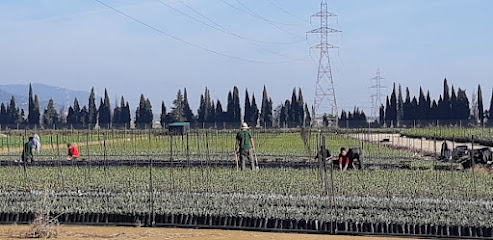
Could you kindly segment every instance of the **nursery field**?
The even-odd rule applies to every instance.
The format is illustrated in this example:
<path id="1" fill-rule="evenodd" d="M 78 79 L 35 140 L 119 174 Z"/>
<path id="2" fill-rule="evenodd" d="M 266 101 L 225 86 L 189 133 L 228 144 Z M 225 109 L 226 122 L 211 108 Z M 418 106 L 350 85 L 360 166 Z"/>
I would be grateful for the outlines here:
<path id="1" fill-rule="evenodd" d="M 336 234 L 376 234 L 420 237 L 431 236 L 481 238 L 493 236 L 493 179 L 488 172 L 438 170 L 437 166 L 447 166 L 454 170 L 453 164 L 413 155 L 413 151 L 392 148 L 377 141 L 371 143 L 348 135 L 324 132 L 287 131 L 283 132 L 254 132 L 257 148 L 257 155 L 261 168 L 257 171 L 238 171 L 235 166 L 233 153 L 235 132 L 201 131 L 175 137 L 158 131 L 108 131 L 97 132 L 39 132 L 43 145 L 33 163 L 18 163 L 22 140 L 33 133 L 13 132 L 3 138 L 0 171 L 0 223 L 27 223 L 39 214 L 46 214 L 63 223 L 79 224 L 181 227 Z M 340 147 L 358 147 L 362 149 L 362 160 L 366 164 L 364 169 L 343 172 L 332 167 L 331 160 L 319 162 L 314 156 L 322 142 L 336 155 Z M 72 163 L 64 159 L 66 142 L 76 143 L 83 158 Z M 167 161 L 178 165 L 170 167 L 158 164 Z M 267 163 L 280 163 L 267 168 Z M 191 165 L 193 161 L 204 165 Z"/>

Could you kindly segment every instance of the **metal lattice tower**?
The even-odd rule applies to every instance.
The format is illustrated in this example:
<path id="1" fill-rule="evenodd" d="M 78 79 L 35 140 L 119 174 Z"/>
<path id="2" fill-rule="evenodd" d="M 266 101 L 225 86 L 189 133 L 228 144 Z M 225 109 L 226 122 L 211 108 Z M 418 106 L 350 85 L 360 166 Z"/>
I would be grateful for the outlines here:
<path id="1" fill-rule="evenodd" d="M 329 54 L 329 49 L 336 48 L 337 47 L 329 43 L 329 34 L 341 32 L 341 31 L 329 27 L 329 18 L 338 16 L 329 12 L 326 1 L 322 0 L 320 7 L 320 12 L 310 16 L 320 18 L 320 27 L 308 32 L 310 34 L 318 34 L 320 38 L 320 44 L 310 47 L 321 50 L 318 65 L 318 70 L 315 95 L 314 104 L 312 111 L 314 121 L 320 123 L 322 120 L 324 114 L 328 114 L 329 120 L 331 125 L 337 126 L 338 114 L 336 97 L 331 68 L 331 64 Z"/>
<path id="2" fill-rule="evenodd" d="M 379 115 L 380 106 L 383 104 L 382 101 L 383 93 L 382 95 L 382 90 L 388 89 L 386 87 L 382 85 L 382 80 L 386 78 L 381 76 L 381 74 L 380 69 L 377 69 L 375 77 L 371 78 L 371 83 L 370 90 L 371 90 L 375 91 L 370 95 L 372 103 L 372 108 L 371 117 L 377 119 Z"/>

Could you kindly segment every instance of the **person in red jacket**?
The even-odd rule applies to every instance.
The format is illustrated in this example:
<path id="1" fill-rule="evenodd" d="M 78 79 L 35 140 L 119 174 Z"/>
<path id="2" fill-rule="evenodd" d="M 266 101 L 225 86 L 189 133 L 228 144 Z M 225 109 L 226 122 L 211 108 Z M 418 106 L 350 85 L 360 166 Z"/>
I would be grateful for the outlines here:
<path id="1" fill-rule="evenodd" d="M 343 146 L 340 150 L 339 159 L 339 166 L 342 171 L 346 171 L 348 167 L 349 163 L 349 157 L 347 153 L 347 151 Z"/>
<path id="2" fill-rule="evenodd" d="M 68 153 L 67 158 L 69 160 L 74 160 L 81 156 L 80 155 L 78 150 L 76 146 L 71 144 L 72 143 L 68 143 L 67 145 L 68 149 Z"/>

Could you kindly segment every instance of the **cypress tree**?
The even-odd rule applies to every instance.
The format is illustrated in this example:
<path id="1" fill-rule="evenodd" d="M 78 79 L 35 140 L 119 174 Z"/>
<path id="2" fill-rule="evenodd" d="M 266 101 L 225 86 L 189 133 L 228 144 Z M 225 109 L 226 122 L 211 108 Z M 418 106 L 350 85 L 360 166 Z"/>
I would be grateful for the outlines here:
<path id="1" fill-rule="evenodd" d="M 406 95 L 405 100 L 403 104 L 403 115 L 402 119 L 406 121 L 415 120 L 413 115 L 412 112 L 411 107 L 411 103 L 410 92 L 408 87 L 406 87 Z"/>
<path id="2" fill-rule="evenodd" d="M 301 88 L 299 88 L 298 91 L 297 108 L 297 121 L 299 126 L 304 126 L 305 116 L 305 105 L 303 96 Z"/>
<path id="3" fill-rule="evenodd" d="M 202 123 L 211 122 L 213 122 L 211 113 L 214 113 L 211 110 L 213 103 L 211 100 L 210 95 L 208 88 L 206 88 L 204 93 L 205 94 L 201 95 L 199 108 L 198 111 L 198 121 Z"/>
<path id="4" fill-rule="evenodd" d="M 184 108 L 184 99 L 180 89 L 178 92 L 175 100 L 173 101 L 174 107 L 173 107 L 171 112 L 172 116 L 172 120 L 175 122 L 182 122 L 187 120 L 185 115 Z"/>
<path id="5" fill-rule="evenodd" d="M 79 117 L 79 122 L 80 122 L 82 126 L 84 126 L 88 124 L 88 111 L 86 106 L 85 106 L 81 109 Z"/>
<path id="6" fill-rule="evenodd" d="M 234 117 L 233 112 L 233 104 L 234 106 L 232 93 L 230 90 L 228 93 L 226 109 L 226 113 L 224 114 L 225 118 L 224 121 L 231 122 Z"/>
<path id="7" fill-rule="evenodd" d="M 445 77 L 443 85 L 444 86 L 443 93 L 441 101 L 439 99 L 438 105 L 439 119 L 444 120 L 450 119 L 453 114 L 452 111 L 450 103 L 450 92 L 447 80 Z"/>
<path id="8" fill-rule="evenodd" d="M 265 84 L 264 86 L 262 100 L 261 110 L 260 121 L 260 126 L 268 128 L 272 127 L 272 123 L 273 119 L 272 120 L 273 115 L 272 111 L 273 111 L 272 101 L 270 97 L 268 95 Z"/>
<path id="9" fill-rule="evenodd" d="M 113 111 L 113 115 L 111 119 L 112 119 L 112 123 L 114 127 L 120 126 L 123 124 L 122 117 L 122 111 L 125 106 L 125 104 L 123 96 L 122 96 L 120 101 L 120 105 L 116 104 L 117 102 L 116 100 L 115 103 L 115 107 Z"/>
<path id="10" fill-rule="evenodd" d="M 32 117 L 34 101 L 33 91 L 31 82 L 29 85 L 28 108 L 28 120 L 29 124 L 33 124 Z"/>
<path id="11" fill-rule="evenodd" d="M 241 122 L 241 110 L 239 96 L 239 92 L 238 88 L 234 85 L 233 92 L 230 91 L 228 94 L 227 115 L 227 119 L 224 119 L 227 121 L 231 123 L 236 126 L 238 126 Z"/>
<path id="12" fill-rule="evenodd" d="M 68 124 L 73 126 L 75 123 L 75 116 L 74 111 L 72 106 L 70 106 L 68 110 L 67 119 L 67 124 Z"/>
<path id="13" fill-rule="evenodd" d="M 217 102 L 215 110 L 215 115 L 216 123 L 222 123 L 226 122 L 225 118 L 225 114 L 223 110 L 222 104 L 221 104 L 220 100 L 217 100 Z"/>
<path id="14" fill-rule="evenodd" d="M 212 124 L 214 124 L 216 121 L 216 109 L 214 101 L 211 99 L 209 103 L 210 107 L 208 117 L 208 122 Z"/>
<path id="15" fill-rule="evenodd" d="M 100 100 L 100 104 L 98 112 L 99 123 L 100 127 L 108 127 L 111 122 L 111 109 L 109 96 L 106 88 L 105 91 L 104 96 L 104 100 L 102 99 Z"/>
<path id="16" fill-rule="evenodd" d="M 87 123 L 89 128 L 93 128 L 97 121 L 97 112 L 95 96 L 95 91 L 93 86 L 91 89 L 91 90 L 88 101 L 88 107 L 87 112 L 88 110 Z"/>
<path id="17" fill-rule="evenodd" d="M 152 106 L 150 101 L 149 98 L 146 98 L 145 103 L 145 121 L 147 122 L 145 122 L 151 129 L 153 126 L 153 117 Z"/>
<path id="18" fill-rule="evenodd" d="M 247 124 L 250 125 L 251 125 L 251 117 L 252 113 L 251 110 L 251 105 L 248 90 L 247 88 L 245 91 L 245 102 L 244 113 L 244 117 L 243 122 L 249 123 Z"/>
<path id="19" fill-rule="evenodd" d="M 241 122 L 241 116 L 240 97 L 238 87 L 234 86 L 233 91 L 233 122 L 238 123 L 239 126 Z"/>
<path id="20" fill-rule="evenodd" d="M 194 116 L 189 104 L 187 90 L 188 89 L 184 88 L 183 101 L 183 110 L 186 122 L 193 122 L 194 118 Z"/>
<path id="21" fill-rule="evenodd" d="M 431 105 L 430 114 L 431 112 L 430 116 L 430 120 L 439 120 L 440 118 L 439 113 L 438 115 L 439 110 L 438 103 L 434 100 L 433 100 Z M 440 97 L 439 102 L 443 101 L 442 100 L 440 95 Z"/>
<path id="22" fill-rule="evenodd" d="M 121 108 L 121 116 L 120 114 L 121 120 L 121 124 L 123 124 L 127 129 L 127 127 L 130 128 L 131 120 L 131 114 L 130 110 L 129 103 L 124 101 L 122 96 L 122 100 L 121 104 L 126 104 L 122 107 Z"/>
<path id="23" fill-rule="evenodd" d="M 400 83 L 399 85 L 398 92 L 397 109 L 397 122 L 398 126 L 399 126 L 404 114 L 403 107 L 404 102 L 403 100 L 402 89 Z"/>
<path id="24" fill-rule="evenodd" d="M 248 124 L 255 127 L 257 124 L 259 116 L 259 110 L 256 101 L 255 96 L 256 95 L 252 94 L 252 98 L 251 105 L 250 110 L 251 108 L 251 113 L 252 117 L 251 118 L 251 122 Z"/>
<path id="25" fill-rule="evenodd" d="M 166 102 L 162 101 L 161 108 L 160 123 L 163 128 L 165 128 L 166 124 L 166 116 L 167 116 L 165 103 Z"/>
<path id="26" fill-rule="evenodd" d="M 104 105 L 103 100 L 101 97 L 100 100 L 99 107 L 97 111 L 97 114 L 98 118 L 97 116 L 98 121 L 103 120 L 103 121 L 105 120 L 100 118 L 101 113 L 105 112 L 104 111 L 103 107 L 104 109 Z M 105 125 L 106 124 L 101 124 L 100 122 L 100 127 L 104 127 Z"/>
<path id="27" fill-rule="evenodd" d="M 139 105 L 139 106 L 136 111 L 136 116 L 135 123 L 136 127 L 141 128 L 145 128 L 146 126 L 152 128 L 153 115 L 152 114 L 152 107 L 148 98 L 147 100 L 142 93 L 140 98 Z"/>
<path id="28" fill-rule="evenodd" d="M 380 126 L 383 126 L 385 121 L 385 107 L 382 105 L 384 104 L 382 104 L 379 109 L 379 120 Z"/>
<path id="29" fill-rule="evenodd" d="M 7 124 L 7 111 L 4 103 L 1 103 L 0 108 L 0 124 Z"/>
<path id="30" fill-rule="evenodd" d="M 339 118 L 339 123 L 342 125 L 344 125 L 347 120 L 349 120 L 347 112 L 344 110 L 342 110 L 341 113 L 340 120 Z"/>
<path id="31" fill-rule="evenodd" d="M 395 82 L 393 86 L 393 91 L 391 95 L 390 102 L 389 120 L 393 122 L 394 126 L 397 124 L 397 111 L 398 113 L 397 98 L 396 87 Z"/>
<path id="32" fill-rule="evenodd" d="M 427 91 L 426 100 L 426 106 L 428 106 L 424 108 L 425 112 L 425 119 L 432 120 L 435 118 L 431 115 L 433 114 L 437 114 L 432 112 L 432 102 L 431 98 L 430 93 L 431 92 Z"/>
<path id="33" fill-rule="evenodd" d="M 440 95 L 438 102 L 437 101 L 437 106 L 435 110 L 432 113 L 437 115 L 437 119 L 442 120 L 447 119 L 445 118 L 446 112 L 443 101 L 443 97 L 441 96 Z"/>
<path id="34" fill-rule="evenodd" d="M 68 111 L 67 118 L 67 124 L 77 127 L 77 126 L 82 124 L 83 122 L 83 121 L 80 116 L 81 115 L 80 110 L 81 112 L 80 107 L 77 98 L 76 99 L 75 97 L 73 106 L 70 106 Z"/>
<path id="35" fill-rule="evenodd" d="M 19 123 L 20 115 L 19 109 L 17 108 L 15 98 L 13 95 L 10 100 L 10 103 L 8 107 L 7 108 L 7 124 L 15 124 Z"/>
<path id="36" fill-rule="evenodd" d="M 455 110 L 458 116 L 458 119 L 461 120 L 468 120 L 470 116 L 470 104 L 467 96 L 466 91 L 459 88 L 457 94 L 457 99 L 455 107 Z"/>
<path id="37" fill-rule="evenodd" d="M 428 116 L 427 115 L 428 110 L 430 106 L 427 102 L 426 97 L 424 94 L 422 87 L 421 86 L 419 92 L 418 103 L 417 108 L 415 116 L 417 120 L 426 120 Z"/>
<path id="38" fill-rule="evenodd" d="M 452 84 L 451 91 L 450 105 L 450 109 L 454 110 L 453 111 L 453 114 L 450 115 L 450 119 L 455 119 L 453 120 L 459 119 L 458 116 L 456 109 L 457 107 L 457 97 L 454 86 Z"/>
<path id="39" fill-rule="evenodd" d="M 44 111 L 43 118 L 43 124 L 45 128 L 52 128 L 58 124 L 59 118 L 59 116 L 57 110 L 55 109 L 53 99 L 50 99 L 48 103 L 47 107 Z"/>
<path id="40" fill-rule="evenodd" d="M 478 85 L 477 95 L 478 99 L 478 113 L 479 119 L 481 124 L 483 124 L 484 120 L 484 112 L 483 99 L 482 94 L 481 85 Z"/>
<path id="41" fill-rule="evenodd" d="M 410 104 L 409 110 L 410 112 L 409 117 L 410 115 L 410 119 L 408 120 L 414 120 L 418 119 L 417 116 L 418 101 L 416 97 L 414 95 L 413 98 Z"/>
<path id="42" fill-rule="evenodd" d="M 79 103 L 77 98 L 74 98 L 73 111 L 74 111 L 75 119 L 74 124 L 83 124 L 84 120 L 82 119 L 81 118 L 81 111 Z"/>
<path id="43" fill-rule="evenodd" d="M 30 84 L 29 87 L 29 91 L 28 110 L 28 123 L 32 125 L 39 125 L 40 123 L 40 111 L 39 100 L 37 96 L 33 97 L 33 93 L 32 84 Z"/>
<path id="44" fill-rule="evenodd" d="M 292 92 L 291 100 L 290 105 L 288 109 L 288 126 L 291 127 L 297 126 L 298 122 L 297 123 L 298 117 L 298 105 L 296 93 L 296 89 L 294 88 Z"/>

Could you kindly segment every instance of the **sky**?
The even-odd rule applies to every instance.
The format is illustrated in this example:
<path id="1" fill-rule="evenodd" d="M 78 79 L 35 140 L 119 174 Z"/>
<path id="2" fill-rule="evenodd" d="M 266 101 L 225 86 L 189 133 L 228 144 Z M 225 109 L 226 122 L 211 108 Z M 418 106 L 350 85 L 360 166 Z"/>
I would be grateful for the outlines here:
<path id="1" fill-rule="evenodd" d="M 0 6 L 0 84 L 37 82 L 77 90 L 87 90 L 94 86 L 100 96 L 107 87 L 112 102 L 123 94 L 134 107 L 142 93 L 150 99 L 157 115 L 163 100 L 169 109 L 179 89 L 187 88 L 190 103 L 195 112 L 205 88 L 209 88 L 212 99 L 219 99 L 225 105 L 228 91 L 237 85 L 243 102 L 245 88 L 254 93 L 260 105 L 263 86 L 267 88 L 275 106 L 290 98 L 293 88 L 301 88 L 306 102 L 313 105 L 319 53 L 309 47 L 319 43 L 318 36 L 305 33 L 318 27 L 318 19 L 309 17 L 320 10 L 320 0 L 288 1 L 272 0 L 44 0 L 2 0 Z M 493 16 L 490 12 L 493 7 L 493 1 L 487 0 L 327 0 L 329 11 L 338 15 L 330 20 L 330 26 L 343 31 L 329 36 L 330 42 L 339 47 L 330 51 L 331 63 L 338 108 L 350 110 L 356 105 L 368 113 L 371 109 L 371 79 L 379 68 L 384 79 L 385 94 L 389 94 L 394 82 L 410 89 L 412 95 L 417 95 L 420 86 L 430 91 L 433 98 L 437 98 L 442 91 L 444 77 L 456 88 L 465 88 L 469 97 L 481 83 L 485 105 L 488 106 L 493 86 Z"/>

